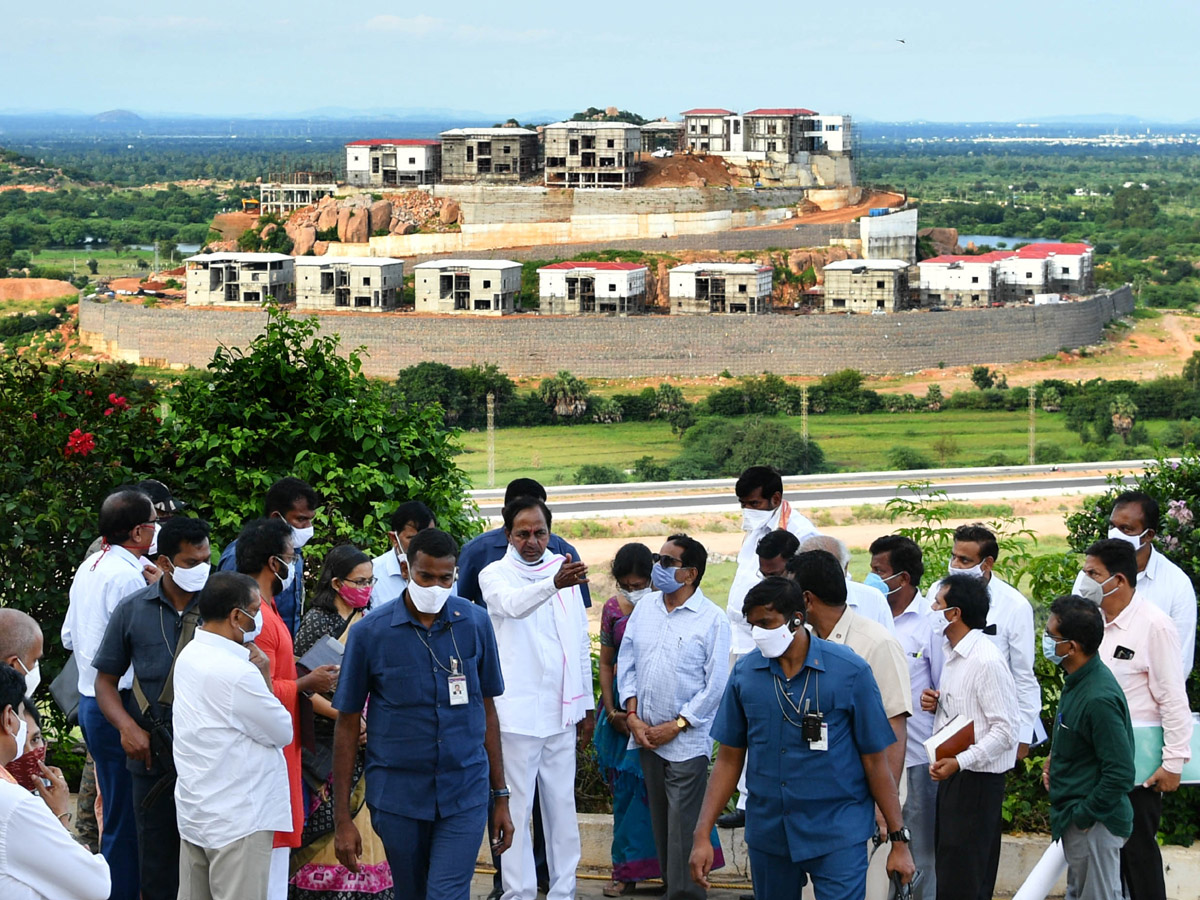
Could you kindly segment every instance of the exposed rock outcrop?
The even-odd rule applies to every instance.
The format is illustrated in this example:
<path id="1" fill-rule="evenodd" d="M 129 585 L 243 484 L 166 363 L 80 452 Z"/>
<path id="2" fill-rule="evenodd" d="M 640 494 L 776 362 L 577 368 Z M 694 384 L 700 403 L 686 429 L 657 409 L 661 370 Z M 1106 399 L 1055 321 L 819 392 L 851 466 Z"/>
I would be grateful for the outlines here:
<path id="1" fill-rule="evenodd" d="M 452 199 L 444 201 L 439 214 L 439 220 L 446 225 L 450 225 L 458 223 L 461 215 L 461 208 L 458 202 Z"/>
<path id="2" fill-rule="evenodd" d="M 918 238 L 928 238 L 934 250 L 937 255 L 952 254 L 957 250 L 959 233 L 956 228 L 924 228 L 918 230 Z"/>
<path id="3" fill-rule="evenodd" d="M 371 235 L 381 230 L 390 231 L 393 213 L 392 204 L 387 200 L 381 200 L 373 203 L 369 208 L 369 231 Z"/>

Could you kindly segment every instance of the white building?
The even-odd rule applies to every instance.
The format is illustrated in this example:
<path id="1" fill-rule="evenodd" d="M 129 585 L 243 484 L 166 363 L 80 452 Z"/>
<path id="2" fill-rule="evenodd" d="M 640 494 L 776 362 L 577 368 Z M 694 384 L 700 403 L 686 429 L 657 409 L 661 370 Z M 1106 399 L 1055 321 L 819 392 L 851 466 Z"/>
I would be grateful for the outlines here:
<path id="1" fill-rule="evenodd" d="M 1094 252 L 1092 247 L 1085 243 L 1041 243 L 1028 245 L 1016 251 L 1017 257 L 1028 260 L 1044 259 L 1047 263 L 1045 290 L 1049 292 L 1062 292 L 1074 294 L 1090 294 L 1094 289 Z"/>
<path id="2" fill-rule="evenodd" d="M 420 263 L 414 267 L 415 285 L 415 307 L 418 312 L 443 313 L 466 313 L 500 315 L 513 312 L 521 286 L 521 264 L 512 261 L 493 259 L 463 259 L 447 258 Z"/>
<path id="3" fill-rule="evenodd" d="M 811 117 L 812 129 L 804 134 L 810 145 L 810 152 L 839 153 L 849 152 L 852 148 L 852 130 L 851 117 L 847 115 L 826 115 L 818 114 Z"/>
<path id="4" fill-rule="evenodd" d="M 641 128 L 628 123 L 605 121 L 565 121 L 548 125 L 543 129 L 544 179 L 547 186 L 575 188 L 598 187 L 633 187 L 640 167 L 638 156 L 641 149 Z"/>
<path id="5" fill-rule="evenodd" d="M 387 187 L 425 185 L 433 184 L 439 179 L 441 160 L 441 141 L 422 139 L 367 139 L 346 143 L 346 180 L 348 184 L 361 187 Z"/>
<path id="6" fill-rule="evenodd" d="M 579 262 L 571 261 L 552 264 L 538 269 L 539 283 L 539 311 L 543 314 L 631 313 L 645 312 L 647 266 L 631 263 L 609 262 Z"/>
<path id="7" fill-rule="evenodd" d="M 741 313 L 749 315 L 768 311 L 773 282 L 773 268 L 755 263 L 739 263 L 712 262 L 680 265 L 669 271 L 670 314 Z"/>
<path id="8" fill-rule="evenodd" d="M 402 260 L 383 257 L 358 257 L 304 256 L 295 258 L 296 292 L 297 309 L 341 309 L 386 310 L 398 307 L 403 287 L 403 264 Z"/>
<path id="9" fill-rule="evenodd" d="M 1007 251 L 996 251 L 985 255 L 996 260 L 997 286 L 997 299 L 1003 302 L 1015 302 L 1031 298 L 1038 294 L 1048 291 L 1050 283 L 1048 258 L 1036 256 L 1022 256 L 1019 252 Z"/>
<path id="10" fill-rule="evenodd" d="M 698 108 L 682 112 L 684 123 L 683 148 L 699 153 L 723 154 L 733 152 L 741 152 L 742 121 L 733 111 L 721 108 Z M 738 149 L 734 150 L 734 141 L 735 136 Z M 734 133 L 734 120 L 736 120 L 736 135 Z"/>
<path id="11" fill-rule="evenodd" d="M 196 255 L 185 259 L 187 298 L 187 305 L 224 305 L 261 304 L 269 300 L 281 303 L 290 303 L 294 296 L 294 259 L 290 255 L 275 253 L 257 253 L 226 252 Z"/>
<path id="12" fill-rule="evenodd" d="M 977 256 L 945 255 L 918 262 L 920 302 L 922 306 L 956 306 L 985 307 L 998 300 L 998 263 L 997 254 L 991 253 Z"/>

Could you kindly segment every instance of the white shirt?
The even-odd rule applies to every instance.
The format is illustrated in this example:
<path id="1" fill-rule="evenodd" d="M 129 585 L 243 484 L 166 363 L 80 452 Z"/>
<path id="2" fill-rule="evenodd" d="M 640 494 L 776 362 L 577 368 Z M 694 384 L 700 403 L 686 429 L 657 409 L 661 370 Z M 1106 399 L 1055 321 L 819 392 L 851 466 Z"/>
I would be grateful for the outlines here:
<path id="1" fill-rule="evenodd" d="M 146 587 L 141 560 L 122 546 L 111 546 L 88 556 L 76 571 L 69 593 L 69 605 L 61 631 L 64 646 L 74 651 L 78 670 L 78 690 L 82 696 L 95 697 L 96 669 L 90 664 L 98 650 L 113 611 L 123 598 Z M 131 666 L 117 683 L 120 690 L 132 688 L 133 671 Z"/>
<path id="2" fill-rule="evenodd" d="M 291 831 L 292 825 L 289 783 L 282 749 L 292 741 L 292 717 L 267 686 L 259 670 L 250 661 L 247 647 L 198 628 L 193 639 L 178 655 L 174 674 L 173 755 L 178 776 L 175 790 L 179 836 L 200 848 L 216 849 L 259 831 Z"/>
<path id="3" fill-rule="evenodd" d="M 1191 580 L 1183 570 L 1152 547 L 1145 571 L 1138 572 L 1136 590 L 1166 614 L 1178 631 L 1185 682 L 1193 669 L 1197 618 L 1197 599 Z"/>
<path id="4" fill-rule="evenodd" d="M 1016 688 L 1019 713 L 1019 742 L 1034 743 L 1044 740 L 1047 736 L 1040 718 L 1042 704 L 1040 686 L 1034 674 L 1035 653 L 1040 644 L 1035 642 L 1034 619 L 1032 605 L 1019 591 L 1001 579 L 993 572 L 988 582 L 989 604 L 987 623 L 989 627 L 995 626 L 995 634 L 987 635 L 1007 661 Z M 940 586 L 940 580 L 930 588 L 929 597 L 936 597 Z"/>
<path id="5" fill-rule="evenodd" d="M 895 627 L 891 610 L 884 595 L 875 587 L 853 581 L 847 574 L 847 603 L 857 615 L 883 625 L 890 633 L 895 634 Z"/>
<path id="6" fill-rule="evenodd" d="M 961 769 L 986 773 L 1005 773 L 1015 765 L 1018 742 L 1018 709 L 1014 679 L 999 649 L 976 629 L 972 629 L 954 648 L 950 646 L 948 639 L 944 640 L 945 662 L 934 729 L 942 729 L 955 715 L 962 715 L 974 723 L 975 743 L 956 756 Z"/>
<path id="7" fill-rule="evenodd" d="M 730 621 L 732 632 L 731 652 L 736 655 L 743 655 L 756 648 L 751 636 L 751 628 L 742 613 L 742 607 L 745 596 L 759 581 L 759 559 L 757 553 L 757 546 L 760 540 L 770 532 L 777 529 L 784 509 L 782 502 L 765 524 L 747 533 L 739 551 L 736 572 L 728 594 L 726 613 Z M 816 530 L 811 521 L 799 513 L 788 504 L 789 513 L 786 529 L 802 541 Z"/>
<path id="8" fill-rule="evenodd" d="M 908 606 L 894 618 L 895 634 L 903 649 L 908 666 L 912 695 L 913 711 L 907 722 L 907 736 L 905 766 L 926 765 L 930 762 L 922 744 L 933 734 L 934 715 L 921 709 L 920 698 L 925 689 L 936 688 L 941 681 L 944 664 L 942 635 L 934 630 L 935 620 L 931 615 L 929 602 L 917 591 Z"/>
<path id="9" fill-rule="evenodd" d="M 394 549 L 390 547 L 385 553 L 373 559 L 373 575 L 377 580 L 372 593 L 371 604 L 372 610 L 400 598 L 407 586 L 407 582 L 403 577 L 400 570 L 400 561 Z"/>
<path id="10" fill-rule="evenodd" d="M 107 900 L 111 891 L 109 864 L 100 854 L 92 855 L 73 839 L 40 797 L 15 784 L 0 780 L 0 896 L 6 900 Z"/>
<path id="11" fill-rule="evenodd" d="M 523 579 L 511 569 L 506 558 L 487 565 L 479 574 L 480 590 L 494 629 L 504 681 L 504 693 L 494 699 L 500 730 L 531 737 L 544 738 L 563 732 L 564 678 L 564 653 L 577 653 L 579 662 L 579 690 L 584 694 L 584 710 L 595 709 L 590 642 L 585 608 L 578 590 L 571 591 L 571 632 L 566 641 L 560 640 L 550 600 L 558 594 L 553 581 L 558 568 L 547 578 L 531 582 Z"/>

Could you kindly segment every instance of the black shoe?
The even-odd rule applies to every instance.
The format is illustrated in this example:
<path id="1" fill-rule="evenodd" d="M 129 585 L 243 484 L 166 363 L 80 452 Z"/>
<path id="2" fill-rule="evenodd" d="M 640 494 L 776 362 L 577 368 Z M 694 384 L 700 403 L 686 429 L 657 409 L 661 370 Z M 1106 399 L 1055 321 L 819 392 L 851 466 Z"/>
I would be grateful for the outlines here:
<path id="1" fill-rule="evenodd" d="M 745 826 L 745 812 L 739 809 L 721 816 L 717 820 L 717 825 L 722 828 L 730 829 L 737 828 L 741 828 Z"/>
<path id="2" fill-rule="evenodd" d="M 487 896 L 486 900 L 499 900 L 503 894 L 503 886 L 495 886 Z"/>
<path id="3" fill-rule="evenodd" d="M 550 886 L 548 879 L 547 881 L 539 881 L 537 885 L 537 889 L 540 894 L 545 895 L 549 894 Z"/>

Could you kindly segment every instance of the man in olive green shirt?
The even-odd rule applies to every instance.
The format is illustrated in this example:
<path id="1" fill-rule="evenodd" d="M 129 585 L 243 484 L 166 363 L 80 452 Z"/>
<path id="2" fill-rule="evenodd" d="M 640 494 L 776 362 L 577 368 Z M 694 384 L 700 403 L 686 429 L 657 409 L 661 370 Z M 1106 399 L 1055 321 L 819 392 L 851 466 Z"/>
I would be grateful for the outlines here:
<path id="1" fill-rule="evenodd" d="M 1054 601 L 1043 638 L 1043 655 L 1064 669 L 1066 676 L 1053 729 L 1051 754 L 1045 765 L 1043 779 L 1050 795 L 1052 837 L 1061 841 L 1068 866 L 1068 896 L 1080 900 L 1107 900 L 1121 895 L 1120 851 L 1132 830 L 1132 808 L 1128 796 L 1134 780 L 1133 734 L 1127 702 L 1118 682 L 1096 654 L 1103 638 L 1105 622 L 1097 605 L 1079 596 L 1063 596 Z"/>

